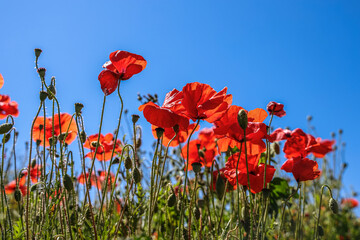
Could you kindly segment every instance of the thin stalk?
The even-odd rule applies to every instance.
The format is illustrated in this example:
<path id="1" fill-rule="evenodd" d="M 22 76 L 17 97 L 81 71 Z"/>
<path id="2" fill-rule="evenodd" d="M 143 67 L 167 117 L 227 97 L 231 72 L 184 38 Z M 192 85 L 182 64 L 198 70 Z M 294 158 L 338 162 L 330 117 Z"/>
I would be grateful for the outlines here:
<path id="1" fill-rule="evenodd" d="M 253 239 L 253 209 L 252 196 L 250 182 L 249 172 L 248 163 L 247 155 L 246 138 L 246 127 L 244 130 L 244 139 L 245 155 L 246 163 L 247 175 L 247 179 L 249 191 L 250 203 L 250 239 Z"/>
<path id="2" fill-rule="evenodd" d="M 321 188 L 320 203 L 319 202 L 318 215 L 316 221 L 316 223 L 314 227 L 315 228 L 314 231 L 314 240 L 316 240 L 318 236 L 318 229 L 320 218 L 321 210 L 322 198 L 323 192 L 325 187 L 329 190 L 331 198 L 333 198 L 332 192 L 331 188 L 327 185 L 323 185 Z"/>

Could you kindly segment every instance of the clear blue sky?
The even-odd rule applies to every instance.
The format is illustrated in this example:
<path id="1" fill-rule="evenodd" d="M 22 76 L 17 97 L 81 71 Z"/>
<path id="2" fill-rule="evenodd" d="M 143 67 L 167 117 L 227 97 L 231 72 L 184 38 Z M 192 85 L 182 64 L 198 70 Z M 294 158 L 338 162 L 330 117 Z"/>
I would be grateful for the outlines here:
<path id="1" fill-rule="evenodd" d="M 142 55 L 149 62 L 146 69 L 121 86 L 125 103 L 130 112 L 140 114 L 137 110 L 139 104 L 136 99 L 137 93 L 158 93 L 162 102 L 166 92 L 176 88 L 180 90 L 186 83 L 196 81 L 211 84 L 217 91 L 227 85 L 234 98 L 233 103 L 248 109 L 263 107 L 272 100 L 284 103 L 287 113 L 286 117 L 274 121 L 275 126 L 307 129 L 306 116 L 313 115 L 318 136 L 330 139 L 330 132 L 343 128 L 346 145 L 346 160 L 350 165 L 345 177 L 347 194 L 351 192 L 351 185 L 360 192 L 358 170 L 360 166 L 358 150 L 360 145 L 358 121 L 360 117 L 359 109 L 360 73 L 360 1 L 312 1 L 171 1 L 167 0 L 107 1 L 0 1 L 0 71 L 5 79 L 5 84 L 0 93 L 9 95 L 19 103 L 20 113 L 15 125 L 20 132 L 18 152 L 22 153 L 22 145 L 28 138 L 31 121 L 37 111 L 40 83 L 34 68 L 34 47 L 42 48 L 44 52 L 40 59 L 40 66 L 47 67 L 47 76 L 56 76 L 58 96 L 63 111 L 72 112 L 75 101 L 85 103 L 84 114 L 87 133 L 92 134 L 97 131 L 103 95 L 97 77 L 110 52 L 117 50 L 125 50 Z M 108 99 L 105 115 L 104 132 L 110 132 L 115 128 L 118 115 L 119 105 L 116 95 L 112 94 Z M 149 126 L 142 118 L 145 133 L 150 135 Z"/>

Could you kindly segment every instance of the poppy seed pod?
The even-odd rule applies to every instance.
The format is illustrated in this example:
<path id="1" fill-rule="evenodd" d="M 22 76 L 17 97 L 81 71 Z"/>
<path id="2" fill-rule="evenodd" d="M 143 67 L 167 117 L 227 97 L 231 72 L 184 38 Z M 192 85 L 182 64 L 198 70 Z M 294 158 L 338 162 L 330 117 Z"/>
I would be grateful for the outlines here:
<path id="1" fill-rule="evenodd" d="M 81 103 L 75 103 L 75 111 L 77 115 L 81 115 L 82 111 L 82 108 L 85 106 Z"/>
<path id="2" fill-rule="evenodd" d="M 63 179 L 64 186 L 66 190 L 70 192 L 71 191 L 74 189 L 73 183 L 71 177 L 67 174 L 66 173 Z"/>
<path id="3" fill-rule="evenodd" d="M 225 183 L 223 178 L 219 175 L 216 181 L 216 192 L 219 199 L 222 199 L 223 196 L 225 191 Z"/>
<path id="4" fill-rule="evenodd" d="M 247 128 L 248 123 L 248 119 L 246 111 L 243 109 L 241 109 L 238 113 L 237 119 L 238 121 L 239 126 L 244 130 Z"/>
<path id="5" fill-rule="evenodd" d="M 13 126 L 13 124 L 11 123 L 4 123 L 0 125 L 0 134 L 5 134 L 11 130 Z"/>
<path id="6" fill-rule="evenodd" d="M 42 51 L 40 48 L 35 48 L 34 50 L 36 58 L 37 58 L 41 55 Z"/>
<path id="7" fill-rule="evenodd" d="M 132 167 L 132 161 L 130 157 L 128 155 L 125 159 L 125 168 L 127 169 L 131 169 Z"/>
<path id="8" fill-rule="evenodd" d="M 140 116 L 135 114 L 132 115 L 132 121 L 134 125 L 138 120 L 139 120 Z"/>
<path id="9" fill-rule="evenodd" d="M 40 98 L 41 102 L 46 100 L 47 96 L 48 98 L 48 93 L 45 91 L 40 91 Z"/>
<path id="10" fill-rule="evenodd" d="M 38 68 L 38 70 L 37 71 L 40 77 L 43 78 L 45 77 L 46 69 L 44 68 Z"/>
<path id="11" fill-rule="evenodd" d="M 141 179 L 141 174 L 138 168 L 134 167 L 136 168 L 133 169 L 132 176 L 136 184 L 140 183 Z"/>
<path id="12" fill-rule="evenodd" d="M 330 198 L 329 203 L 329 207 L 334 214 L 337 214 L 339 210 L 338 205 L 336 200 L 332 198 Z"/>
<path id="13" fill-rule="evenodd" d="M 21 191 L 17 188 L 16 188 L 14 193 L 14 197 L 17 202 L 20 202 L 22 197 Z"/>
<path id="14" fill-rule="evenodd" d="M 176 203 L 176 198 L 175 194 L 172 193 L 168 198 L 167 201 L 167 206 L 169 207 L 173 207 Z"/>
<path id="15" fill-rule="evenodd" d="M 156 129 L 156 134 L 158 139 L 160 139 L 162 136 L 165 130 L 162 128 L 156 128 L 155 131 Z"/>
<path id="16" fill-rule="evenodd" d="M 197 173 L 199 173 L 201 170 L 202 164 L 198 162 L 195 162 L 191 164 L 194 172 Z"/>

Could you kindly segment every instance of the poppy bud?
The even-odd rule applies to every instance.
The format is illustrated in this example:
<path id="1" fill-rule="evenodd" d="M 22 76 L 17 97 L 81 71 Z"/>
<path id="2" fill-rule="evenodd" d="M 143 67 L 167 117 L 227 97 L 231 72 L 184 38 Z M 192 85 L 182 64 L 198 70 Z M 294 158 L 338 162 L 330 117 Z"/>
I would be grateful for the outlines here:
<path id="1" fill-rule="evenodd" d="M 132 167 L 132 161 L 130 157 L 128 155 L 125 159 L 125 168 L 127 169 L 131 169 Z"/>
<path id="2" fill-rule="evenodd" d="M 250 220 L 251 222 L 250 218 L 249 211 L 248 207 L 242 207 L 242 212 L 241 210 L 243 221 L 243 226 L 246 232 L 249 232 L 250 230 Z"/>
<path id="3" fill-rule="evenodd" d="M 31 164 L 31 168 L 34 168 L 36 165 L 36 159 L 34 159 L 36 158 L 32 159 Z"/>
<path id="4" fill-rule="evenodd" d="M 175 133 L 178 133 L 179 131 L 179 125 L 177 124 L 173 126 L 173 129 Z"/>
<path id="5" fill-rule="evenodd" d="M 10 139 L 10 133 L 6 134 L 4 140 L 3 138 L 3 143 L 7 143 Z"/>
<path id="6" fill-rule="evenodd" d="M 63 141 L 65 138 L 66 133 L 61 133 L 60 135 L 59 133 L 58 139 L 59 141 Z"/>
<path id="7" fill-rule="evenodd" d="M 173 193 L 168 197 L 167 202 L 167 206 L 169 207 L 173 207 L 175 205 L 176 201 L 176 197 L 174 193 Z"/>
<path id="8" fill-rule="evenodd" d="M 219 174 L 216 181 L 216 192 L 219 199 L 222 199 L 223 196 L 225 191 L 225 183 L 223 179 L 220 175 L 221 174 Z"/>
<path id="9" fill-rule="evenodd" d="M 36 58 L 37 58 L 41 55 L 42 51 L 40 48 L 35 48 L 34 50 Z"/>
<path id="10" fill-rule="evenodd" d="M 64 186 L 66 190 L 70 192 L 71 191 L 74 189 L 73 183 L 71 177 L 67 174 L 66 173 L 63 179 Z"/>
<path id="11" fill-rule="evenodd" d="M 35 185 L 31 186 L 30 191 L 33 192 L 36 190 L 37 190 L 37 184 L 33 184 Z"/>
<path id="12" fill-rule="evenodd" d="M 82 143 L 85 143 L 86 139 L 86 134 L 84 130 L 83 129 L 80 133 L 80 139 Z"/>
<path id="13" fill-rule="evenodd" d="M 39 139 L 36 140 L 36 145 L 39 146 L 40 145 L 42 141 Z"/>
<path id="14" fill-rule="evenodd" d="M 21 191 L 17 188 L 16 188 L 14 193 L 14 197 L 17 202 L 20 202 L 22 197 Z"/>
<path id="15" fill-rule="evenodd" d="M 0 134 L 5 134 L 10 131 L 13 126 L 13 124 L 11 123 L 4 123 L 0 125 Z"/>
<path id="16" fill-rule="evenodd" d="M 339 129 L 339 133 L 340 135 L 344 132 L 343 131 L 342 129 Z"/>
<path id="17" fill-rule="evenodd" d="M 141 138 L 137 138 L 139 139 L 136 139 L 136 148 L 140 148 L 142 144 L 142 142 Z"/>
<path id="18" fill-rule="evenodd" d="M 324 236 L 324 231 L 322 227 L 323 226 L 318 225 L 317 229 L 318 231 L 318 233 L 320 237 Z"/>
<path id="19" fill-rule="evenodd" d="M 265 199 L 269 197 L 271 192 L 271 190 L 266 188 L 262 189 L 263 194 Z"/>
<path id="20" fill-rule="evenodd" d="M 141 179 L 141 174 L 138 168 L 135 167 L 133 170 L 132 175 L 135 182 L 136 183 L 140 183 Z"/>
<path id="21" fill-rule="evenodd" d="M 199 208 L 195 206 L 194 209 L 193 209 L 196 220 L 199 220 L 201 215 L 200 212 Z"/>
<path id="22" fill-rule="evenodd" d="M 119 158 L 117 157 L 113 159 L 112 164 L 119 164 L 120 162 Z"/>
<path id="23" fill-rule="evenodd" d="M 82 108 L 85 106 L 81 103 L 75 103 L 75 111 L 77 115 L 81 115 L 82 111 Z"/>
<path id="24" fill-rule="evenodd" d="M 48 95 L 49 94 L 45 91 L 40 91 L 40 98 L 41 102 L 46 100 L 46 99 Z"/>
<path id="25" fill-rule="evenodd" d="M 77 221 L 76 220 L 76 216 L 75 212 L 73 212 L 70 217 L 69 222 L 71 226 L 76 226 Z"/>
<path id="26" fill-rule="evenodd" d="M 243 109 L 241 109 L 238 113 L 237 119 L 238 121 L 239 126 L 244 130 L 247 128 L 248 123 L 248 119 L 246 111 Z"/>
<path id="27" fill-rule="evenodd" d="M 194 172 L 197 173 L 199 173 L 201 170 L 202 164 L 198 162 L 195 162 L 191 164 Z"/>
<path id="28" fill-rule="evenodd" d="M 48 87 L 48 98 L 51 100 L 54 98 L 52 97 L 56 95 L 56 89 L 54 85 L 52 84 L 51 83 Z"/>
<path id="29" fill-rule="evenodd" d="M 205 200 L 203 199 L 198 199 L 197 202 L 198 207 L 200 208 L 204 208 L 205 206 Z"/>
<path id="30" fill-rule="evenodd" d="M 134 125 L 138 120 L 140 117 L 139 115 L 133 114 L 132 117 L 132 121 Z"/>
<path id="31" fill-rule="evenodd" d="M 335 138 L 336 135 L 335 132 L 331 132 L 331 137 L 334 138 Z"/>
<path id="32" fill-rule="evenodd" d="M 332 198 L 330 198 L 329 203 L 329 207 L 334 214 L 337 214 L 339 210 L 338 205 L 336 200 Z"/>
<path id="33" fill-rule="evenodd" d="M 43 78 L 45 77 L 46 69 L 44 68 L 38 68 L 38 70 L 37 71 L 40 77 Z"/>
<path id="34" fill-rule="evenodd" d="M 278 142 L 274 142 L 273 145 L 275 153 L 278 155 L 280 154 L 280 146 Z"/>
<path id="35" fill-rule="evenodd" d="M 155 131 L 156 129 L 156 134 L 158 139 L 160 139 L 162 136 L 165 130 L 162 128 L 156 128 Z"/>
<path id="36" fill-rule="evenodd" d="M 205 152 L 202 150 L 198 150 L 198 154 L 200 158 L 204 158 L 205 156 Z"/>
<path id="37" fill-rule="evenodd" d="M 307 121 L 310 121 L 314 118 L 310 115 L 307 116 Z"/>

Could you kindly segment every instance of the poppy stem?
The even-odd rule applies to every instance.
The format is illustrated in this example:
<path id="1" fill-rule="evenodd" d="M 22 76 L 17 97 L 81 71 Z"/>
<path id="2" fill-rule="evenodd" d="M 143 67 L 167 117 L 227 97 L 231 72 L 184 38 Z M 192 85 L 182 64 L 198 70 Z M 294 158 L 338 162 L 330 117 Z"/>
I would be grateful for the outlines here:
<path id="1" fill-rule="evenodd" d="M 148 235 L 150 238 L 152 227 L 151 229 L 152 215 L 152 207 L 154 182 L 154 178 L 155 170 L 156 166 L 155 165 L 158 153 L 159 144 L 161 139 L 159 138 L 158 137 L 154 154 L 152 161 L 151 171 L 150 190 L 150 199 L 149 203 L 148 220 Z"/>
<path id="2" fill-rule="evenodd" d="M 314 227 L 314 240 L 316 240 L 318 236 L 317 237 L 318 233 L 318 230 L 320 218 L 321 211 L 322 197 L 324 190 L 325 186 L 328 189 L 330 194 L 331 198 L 333 198 L 332 191 L 330 187 L 328 185 L 324 184 L 323 186 L 322 184 L 321 190 L 319 206 L 318 211 L 318 215 L 316 221 L 316 223 Z"/>
<path id="3" fill-rule="evenodd" d="M 240 144 L 240 150 L 238 159 L 236 167 L 236 176 L 237 192 L 237 214 L 238 218 L 237 216 L 238 221 L 239 221 L 241 217 L 240 214 L 240 188 L 238 176 L 238 168 L 241 156 L 242 150 L 242 148 L 243 144 Z"/>

